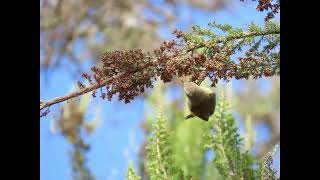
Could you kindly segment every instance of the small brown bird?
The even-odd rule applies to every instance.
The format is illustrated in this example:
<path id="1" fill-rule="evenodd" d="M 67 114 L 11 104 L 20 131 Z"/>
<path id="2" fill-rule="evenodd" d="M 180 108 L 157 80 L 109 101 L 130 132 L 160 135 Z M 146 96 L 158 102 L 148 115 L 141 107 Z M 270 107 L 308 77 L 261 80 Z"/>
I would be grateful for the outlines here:
<path id="1" fill-rule="evenodd" d="M 184 90 L 188 99 L 188 106 L 191 113 L 187 117 L 186 115 L 185 119 L 188 119 L 196 116 L 205 121 L 208 121 L 209 117 L 214 114 L 216 102 L 216 97 L 215 92 L 211 89 L 205 87 L 201 87 L 196 84 L 192 82 L 184 82 Z"/>

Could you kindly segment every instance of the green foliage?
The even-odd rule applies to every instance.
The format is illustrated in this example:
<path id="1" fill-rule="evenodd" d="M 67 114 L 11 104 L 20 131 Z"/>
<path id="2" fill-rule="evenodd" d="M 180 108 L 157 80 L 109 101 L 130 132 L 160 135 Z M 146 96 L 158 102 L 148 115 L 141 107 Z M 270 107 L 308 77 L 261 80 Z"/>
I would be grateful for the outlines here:
<path id="1" fill-rule="evenodd" d="M 233 27 L 228 24 L 219 24 L 215 22 L 209 23 L 207 28 L 196 26 L 192 26 L 192 32 L 187 33 L 177 30 L 173 33 L 179 38 L 181 38 L 181 42 L 177 44 L 183 50 L 186 55 L 192 56 L 188 58 L 195 58 L 195 65 L 197 72 L 193 77 L 193 81 L 202 81 L 205 77 L 209 77 L 212 82 L 211 86 L 215 86 L 219 79 L 227 82 L 234 77 L 237 79 L 247 79 L 251 76 L 255 79 L 265 76 L 266 77 L 280 75 L 280 24 L 277 22 L 266 21 L 264 27 L 260 27 L 253 22 L 245 28 L 241 28 Z M 201 55 L 203 61 L 198 61 L 196 54 Z M 198 75 L 199 71 L 203 74 Z M 187 58 L 186 63 L 189 62 Z"/>
<path id="2" fill-rule="evenodd" d="M 253 127 L 251 115 L 247 115 L 245 119 L 245 129 L 244 146 L 244 150 L 250 150 L 253 146 L 253 145 L 255 142 L 255 133 Z"/>
<path id="3" fill-rule="evenodd" d="M 217 167 L 219 171 L 225 178 L 236 179 L 254 179 L 253 159 L 248 152 L 242 153 L 240 150 L 242 139 L 240 138 L 236 127 L 234 118 L 228 110 L 228 104 L 221 93 L 221 97 L 217 106 L 217 109 L 213 117 L 209 120 L 208 133 L 205 137 L 207 137 L 208 141 L 206 147 L 211 149 L 215 152 L 215 156 L 213 162 Z"/>
<path id="4" fill-rule="evenodd" d="M 174 159 L 177 165 L 182 169 L 184 173 L 191 176 L 195 179 L 202 179 L 204 174 L 205 164 L 205 159 L 204 155 L 206 151 L 202 148 L 204 144 L 204 140 L 202 137 L 202 135 L 205 130 L 206 126 L 206 122 L 198 119 L 183 121 L 181 121 L 176 130 L 173 134 L 174 141 L 173 147 Z"/>
<path id="5" fill-rule="evenodd" d="M 243 139 L 241 139 L 236 126 L 234 118 L 228 110 L 228 105 L 222 93 L 219 102 L 216 112 L 213 117 L 209 121 L 207 134 L 205 134 L 207 141 L 205 147 L 211 149 L 215 152 L 215 156 L 213 162 L 216 166 L 222 176 L 226 179 L 236 179 L 234 180 L 243 179 L 250 180 L 259 179 L 263 180 L 268 179 L 276 179 L 276 171 L 272 167 L 272 156 L 274 155 L 275 151 L 272 153 L 268 153 L 262 162 L 254 163 L 254 157 L 246 150 L 242 153 L 242 143 Z M 255 168 L 256 163 L 259 167 Z"/>
<path id="6" fill-rule="evenodd" d="M 258 168 L 257 173 L 258 179 L 263 180 L 276 179 L 276 170 L 273 168 L 272 167 L 273 160 L 272 158 L 276 152 L 277 151 L 277 147 L 276 145 L 273 151 L 268 153 L 264 156 L 263 160 L 258 163 Z"/>
<path id="7" fill-rule="evenodd" d="M 154 83 L 154 87 L 152 91 L 149 92 L 147 96 L 144 100 L 145 106 L 145 120 L 143 123 L 144 130 L 148 131 L 147 132 L 151 131 L 151 125 L 155 120 L 154 116 L 155 117 L 159 111 L 158 112 L 159 107 L 161 108 L 164 116 L 164 118 L 168 120 L 169 129 L 173 131 L 176 127 L 177 120 L 182 118 L 184 117 L 183 110 L 180 108 L 184 106 L 184 101 L 179 98 L 175 99 L 177 100 L 170 101 L 166 100 L 170 98 L 170 93 L 168 90 L 168 86 L 171 87 L 175 86 L 175 84 L 168 84 L 166 87 L 165 84 L 159 80 Z M 181 89 L 181 92 L 183 92 L 183 89 Z"/>
<path id="8" fill-rule="evenodd" d="M 161 113 L 158 118 L 156 123 L 152 125 L 152 134 L 149 138 L 149 143 L 146 148 L 147 152 L 147 165 L 150 176 L 150 179 L 160 179 L 158 180 L 167 179 L 184 179 L 184 176 L 182 170 L 176 166 L 175 166 L 174 162 L 172 158 L 172 140 L 170 134 L 165 126 L 166 121 L 164 119 Z"/>
<path id="9" fill-rule="evenodd" d="M 269 180 L 276 179 L 276 170 L 272 168 L 272 158 L 276 150 L 266 155 L 264 159 L 256 162 L 254 156 L 249 153 L 250 146 L 243 147 L 243 140 L 240 136 L 233 117 L 229 110 L 227 101 L 222 92 L 217 105 L 216 111 L 214 115 L 208 122 L 200 121 L 185 121 L 179 122 L 175 131 L 169 132 L 166 121 L 161 113 L 157 120 L 152 126 L 152 133 L 149 139 L 149 143 L 147 146 L 147 162 L 148 172 L 150 179 L 211 179 L 254 180 L 258 179 L 263 180 Z M 205 154 L 208 150 L 213 151 L 214 155 L 213 159 L 207 161 Z"/>
<path id="10" fill-rule="evenodd" d="M 248 27 L 249 32 L 262 32 L 262 28 L 257 25 L 253 22 L 251 22 L 251 23 Z"/>
<path id="11" fill-rule="evenodd" d="M 250 133 L 250 127 L 246 127 L 246 131 L 245 138 L 249 144 L 245 145 L 248 150 L 252 148 L 256 150 L 255 156 L 258 158 L 262 158 L 265 154 L 269 152 L 271 148 L 280 142 L 280 93 L 279 95 L 280 87 L 280 77 L 274 77 L 269 79 L 264 79 L 263 81 L 250 79 L 250 80 L 245 82 L 238 92 L 236 92 L 232 99 L 233 112 L 239 115 L 239 119 L 246 121 L 250 115 L 252 122 L 252 127 L 255 131 L 259 126 L 263 126 L 270 132 L 270 137 L 266 140 L 261 141 L 258 143 L 259 139 L 256 138 L 254 134 Z M 266 89 L 262 87 L 268 87 Z"/>
<path id="12" fill-rule="evenodd" d="M 126 180 L 140 180 L 141 178 L 135 173 L 132 162 L 130 160 L 128 167 L 127 175 L 126 176 Z"/>

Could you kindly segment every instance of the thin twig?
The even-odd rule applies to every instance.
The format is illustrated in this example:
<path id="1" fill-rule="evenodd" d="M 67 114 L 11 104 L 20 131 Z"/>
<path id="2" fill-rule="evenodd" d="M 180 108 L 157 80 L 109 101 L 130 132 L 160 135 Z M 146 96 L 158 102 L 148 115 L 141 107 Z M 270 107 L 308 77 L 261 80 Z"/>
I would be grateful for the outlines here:
<path id="1" fill-rule="evenodd" d="M 186 51 L 188 52 L 193 51 L 193 50 L 204 47 L 209 46 L 213 43 L 214 44 L 219 44 L 221 43 L 230 41 L 238 39 L 246 38 L 255 36 L 255 37 L 268 35 L 275 34 L 280 34 L 280 29 L 276 29 L 278 30 L 268 31 L 270 30 L 265 30 L 261 32 L 247 32 L 241 35 L 234 36 L 230 36 L 222 39 L 223 40 L 213 41 L 208 41 L 204 43 L 202 43 L 191 48 Z"/>

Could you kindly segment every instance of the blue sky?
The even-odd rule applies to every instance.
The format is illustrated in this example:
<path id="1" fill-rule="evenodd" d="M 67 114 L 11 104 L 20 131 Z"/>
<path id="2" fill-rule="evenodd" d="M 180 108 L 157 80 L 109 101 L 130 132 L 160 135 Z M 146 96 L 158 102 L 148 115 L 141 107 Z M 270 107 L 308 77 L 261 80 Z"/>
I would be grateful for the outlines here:
<path id="1" fill-rule="evenodd" d="M 101 124 L 92 135 L 87 138 L 87 142 L 91 145 L 91 149 L 88 154 L 88 164 L 98 180 L 103 179 L 111 180 L 124 179 L 126 172 L 128 161 L 131 160 L 136 164 L 138 147 L 144 138 L 139 126 L 144 114 L 144 104 L 142 98 L 136 98 L 132 103 L 126 104 L 114 100 L 110 102 L 96 98 L 91 101 L 92 108 L 97 104 L 101 107 L 101 116 L 103 120 Z M 71 171 L 69 161 L 68 152 L 71 148 L 64 138 L 57 134 L 50 133 L 50 120 L 51 116 L 58 112 L 59 105 L 55 105 L 50 108 L 51 112 L 48 116 L 40 119 L 40 178 L 43 180 L 69 180 Z M 244 27 L 252 21 L 262 26 L 265 13 L 260 13 L 255 10 L 255 3 L 245 3 L 245 6 L 240 3 L 236 3 L 236 7 L 232 12 L 228 11 L 214 12 L 204 12 L 197 10 L 192 10 L 186 6 L 181 6 L 179 10 L 179 14 L 178 18 L 183 20 L 186 17 L 191 17 L 194 25 L 206 26 L 208 22 L 213 21 L 220 23 L 228 23 L 234 26 Z M 46 100 L 69 93 L 75 80 L 70 75 L 66 73 L 66 68 L 60 68 L 56 70 L 48 73 L 48 84 L 44 83 L 43 73 L 41 74 L 40 85 L 41 89 L 40 94 L 41 99 Z M 175 37 L 171 33 L 173 29 L 167 28 L 160 28 L 159 33 L 165 39 L 171 39 Z M 182 22 L 175 26 L 187 32 L 190 28 L 191 24 Z M 266 138 L 268 131 L 262 126 L 257 134 L 259 138 Z M 86 118 L 93 120 L 95 109 L 89 108 Z M 241 82 L 233 82 L 233 87 L 236 91 L 241 85 Z M 90 63 L 85 63 L 82 68 L 89 71 Z M 69 67 L 66 60 L 65 65 L 60 67 Z M 280 166 L 277 161 L 276 167 Z M 79 74 L 79 80 L 82 80 Z M 78 47 L 82 47 L 80 43 Z"/>

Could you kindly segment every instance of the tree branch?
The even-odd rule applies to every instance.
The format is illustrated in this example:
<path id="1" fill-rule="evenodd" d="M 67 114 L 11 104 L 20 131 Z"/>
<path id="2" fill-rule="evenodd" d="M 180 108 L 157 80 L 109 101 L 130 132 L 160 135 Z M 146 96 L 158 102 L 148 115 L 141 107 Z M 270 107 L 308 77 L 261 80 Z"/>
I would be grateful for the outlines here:
<path id="1" fill-rule="evenodd" d="M 70 99 L 87 93 L 94 90 L 102 87 L 107 84 L 107 80 L 105 80 L 98 84 L 99 83 L 97 83 L 74 92 L 66 95 L 64 96 L 57 97 L 53 99 L 47 101 L 41 102 L 40 100 L 40 110 L 41 110 L 54 104 L 65 101 Z"/>
<path id="2" fill-rule="evenodd" d="M 157 55 L 153 56 L 147 56 L 147 54 L 144 58 L 154 59 L 156 61 L 145 64 L 143 68 L 141 68 L 129 71 L 112 78 L 108 80 L 103 80 L 98 83 L 96 83 L 87 87 L 83 88 L 78 91 L 68 94 L 64 96 L 57 97 L 53 99 L 47 101 L 41 100 L 40 103 L 40 110 L 50 106 L 70 99 L 87 93 L 91 91 L 95 90 L 104 86 L 116 78 L 121 78 L 122 76 L 126 76 L 131 75 L 137 72 L 142 70 L 151 65 L 155 65 L 159 57 Z M 246 38 L 254 36 L 260 36 L 274 34 L 279 34 L 281 30 L 277 29 L 279 30 L 275 30 L 269 31 L 271 30 L 266 30 L 259 32 L 250 32 L 246 33 L 236 36 L 229 36 L 214 42 L 210 40 L 204 43 L 192 47 L 188 47 L 187 52 L 189 52 L 195 49 L 201 48 L 206 46 L 210 46 L 213 43 L 221 43 L 237 39 Z M 175 44 L 181 46 L 181 44 Z"/>
<path id="3" fill-rule="evenodd" d="M 137 69 L 135 70 L 129 71 L 116 76 L 107 80 L 103 80 L 99 82 L 81 89 L 72 93 L 68 94 L 64 96 L 57 97 L 48 101 L 40 100 L 40 111 L 45 108 L 58 103 L 61 102 L 66 101 L 73 98 L 87 93 L 100 88 L 106 85 L 107 85 L 107 83 L 112 81 L 117 78 L 120 78 L 124 76 L 129 76 L 127 75 L 133 74 L 139 71 L 141 69 Z M 147 68 L 146 67 L 151 65 L 151 63 L 147 63 L 143 68 Z"/>
<path id="4" fill-rule="evenodd" d="M 275 34 L 280 34 L 280 29 L 272 31 L 266 30 L 265 30 L 261 32 L 249 32 L 245 33 L 242 35 L 234 36 L 230 36 L 225 38 L 221 40 L 213 41 L 208 41 L 204 43 L 197 45 L 193 47 L 186 51 L 188 52 L 192 51 L 196 49 L 208 46 L 210 46 L 210 44 L 215 43 L 217 44 L 230 41 L 244 38 L 255 37 L 268 35 Z"/>

